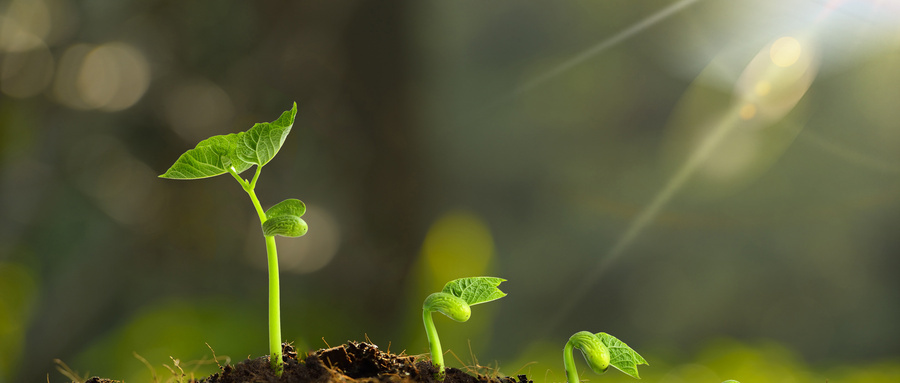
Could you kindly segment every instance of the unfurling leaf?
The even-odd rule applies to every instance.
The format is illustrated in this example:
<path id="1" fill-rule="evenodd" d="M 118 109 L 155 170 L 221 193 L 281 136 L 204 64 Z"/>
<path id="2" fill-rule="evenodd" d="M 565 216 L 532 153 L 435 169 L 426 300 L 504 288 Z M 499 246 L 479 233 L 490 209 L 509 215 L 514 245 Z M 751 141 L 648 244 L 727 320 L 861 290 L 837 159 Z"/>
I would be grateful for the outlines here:
<path id="1" fill-rule="evenodd" d="M 626 374 L 639 379 L 638 370 L 637 365 L 648 365 L 648 362 L 635 351 L 624 343 L 613 336 L 602 332 L 595 335 L 605 344 L 609 351 L 610 356 L 610 360 L 609 364 L 619 370 Z"/>
<path id="2" fill-rule="evenodd" d="M 447 283 L 441 291 L 447 293 L 462 299 L 469 305 L 473 305 L 492 301 L 506 296 L 507 294 L 498 289 L 499 284 L 507 280 L 493 277 L 472 277 L 468 278 L 463 278 L 454 280 Z"/>
<path id="3" fill-rule="evenodd" d="M 299 217 L 292 215 L 283 215 L 268 219 L 261 225 L 265 236 L 271 236 L 277 235 L 287 237 L 300 237 L 307 233 L 308 229 L 306 222 Z"/>

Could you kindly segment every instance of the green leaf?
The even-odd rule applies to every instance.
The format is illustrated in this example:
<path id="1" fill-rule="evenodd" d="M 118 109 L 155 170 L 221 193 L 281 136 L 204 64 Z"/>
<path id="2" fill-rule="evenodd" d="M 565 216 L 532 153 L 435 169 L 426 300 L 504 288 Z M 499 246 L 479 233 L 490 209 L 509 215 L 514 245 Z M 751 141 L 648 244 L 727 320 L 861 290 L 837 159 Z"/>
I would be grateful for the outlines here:
<path id="1" fill-rule="evenodd" d="M 292 215 L 283 215 L 268 219 L 261 225 L 265 236 L 271 236 L 277 235 L 287 237 L 299 237 L 304 235 L 307 233 L 308 229 L 306 222 L 299 217 Z"/>
<path id="2" fill-rule="evenodd" d="M 265 213 L 268 220 L 276 217 L 289 215 L 291 216 L 302 217 L 306 210 L 306 206 L 303 202 L 297 199 L 287 199 L 271 207 Z"/>
<path id="3" fill-rule="evenodd" d="M 506 281 L 505 279 L 493 277 L 472 277 L 468 278 L 463 278 L 454 280 L 447 283 L 441 291 L 460 298 L 470 305 L 474 305 L 491 301 L 501 298 L 508 295 L 497 288 L 500 283 Z"/>
<path id="4" fill-rule="evenodd" d="M 624 343 L 611 335 L 602 332 L 596 334 L 607 347 L 610 354 L 610 365 L 630 376 L 640 379 L 637 367 L 639 365 L 649 365 L 647 361 L 636 352 Z"/>
<path id="5" fill-rule="evenodd" d="M 268 163 L 277 153 L 282 146 L 293 125 L 297 110 L 296 102 L 291 109 L 282 113 L 278 119 L 270 123 L 257 123 L 242 136 L 242 140 L 238 143 L 237 154 L 240 159 L 246 162 L 262 166 Z"/>
<path id="6" fill-rule="evenodd" d="M 230 167 L 234 167 L 236 173 L 240 173 L 250 168 L 253 165 L 238 158 L 235 153 L 238 142 L 242 139 L 243 132 L 241 133 L 214 136 L 200 142 L 195 147 L 182 154 L 170 168 L 158 177 L 173 179 L 197 179 L 211 177 L 227 173 Z"/>

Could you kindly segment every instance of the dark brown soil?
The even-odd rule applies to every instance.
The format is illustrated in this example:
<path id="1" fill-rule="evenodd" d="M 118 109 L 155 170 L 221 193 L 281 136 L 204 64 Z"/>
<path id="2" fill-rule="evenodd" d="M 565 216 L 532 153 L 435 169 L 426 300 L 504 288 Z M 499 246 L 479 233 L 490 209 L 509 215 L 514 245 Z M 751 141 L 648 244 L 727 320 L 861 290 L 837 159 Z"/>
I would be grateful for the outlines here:
<path id="1" fill-rule="evenodd" d="M 192 383 L 298 383 L 355 382 L 364 383 L 387 382 L 409 382 L 438 383 L 436 376 L 438 371 L 429 359 L 417 359 L 413 356 L 397 355 L 381 351 L 377 346 L 367 343 L 349 342 L 348 344 L 312 352 L 301 361 L 292 346 L 285 344 L 284 349 L 284 371 L 281 377 L 277 377 L 269 366 L 268 357 L 260 357 L 252 360 L 248 359 L 235 365 L 222 366 L 220 372 Z M 517 379 L 502 377 L 469 374 L 456 368 L 446 368 L 443 383 L 533 383 L 524 375 L 518 375 Z M 94 378 L 85 383 L 113 383 L 117 381 Z"/>

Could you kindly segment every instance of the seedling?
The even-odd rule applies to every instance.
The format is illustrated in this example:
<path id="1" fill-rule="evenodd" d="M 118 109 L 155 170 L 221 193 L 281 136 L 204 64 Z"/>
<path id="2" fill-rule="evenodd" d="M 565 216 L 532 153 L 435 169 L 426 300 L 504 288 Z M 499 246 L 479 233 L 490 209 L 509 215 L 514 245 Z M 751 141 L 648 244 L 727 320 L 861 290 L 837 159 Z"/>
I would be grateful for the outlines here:
<path id="1" fill-rule="evenodd" d="M 581 350 L 591 369 L 597 374 L 601 374 L 607 370 L 610 365 L 626 374 L 635 378 L 640 379 L 637 368 L 641 364 L 648 365 L 645 359 L 624 343 L 609 334 L 601 333 L 594 334 L 587 331 L 581 331 L 571 336 L 564 348 L 564 362 L 568 383 L 580 383 L 575 365 L 573 353 L 576 347 Z"/>
<path id="2" fill-rule="evenodd" d="M 470 306 L 495 300 L 508 295 L 496 287 L 506 279 L 491 277 L 471 277 L 458 279 L 448 282 L 443 288 L 441 292 L 433 293 L 426 298 L 423 305 L 423 320 L 429 344 L 433 363 L 437 367 L 441 378 L 445 367 L 443 359 L 443 354 L 438 335 L 433 322 L 432 312 L 438 311 L 458 322 L 465 322 L 470 318 L 471 312 Z"/>
<path id="3" fill-rule="evenodd" d="M 271 365 L 279 377 L 283 371 L 281 340 L 279 274 L 276 247 L 274 236 L 297 237 L 304 235 L 307 231 L 307 224 L 300 218 L 305 212 L 306 208 L 304 203 L 297 199 L 287 199 L 264 211 L 254 191 L 262 169 L 279 151 L 291 129 L 297 112 L 297 107 L 295 102 L 291 109 L 282 113 L 278 119 L 270 123 L 257 123 L 247 131 L 225 135 L 217 135 L 204 140 L 180 156 L 174 164 L 160 177 L 171 179 L 198 179 L 216 176 L 227 173 L 234 177 L 248 195 L 260 219 L 268 256 L 269 294 L 269 342 Z M 239 174 L 251 168 L 256 165 L 255 173 L 251 180 L 242 179 Z"/>

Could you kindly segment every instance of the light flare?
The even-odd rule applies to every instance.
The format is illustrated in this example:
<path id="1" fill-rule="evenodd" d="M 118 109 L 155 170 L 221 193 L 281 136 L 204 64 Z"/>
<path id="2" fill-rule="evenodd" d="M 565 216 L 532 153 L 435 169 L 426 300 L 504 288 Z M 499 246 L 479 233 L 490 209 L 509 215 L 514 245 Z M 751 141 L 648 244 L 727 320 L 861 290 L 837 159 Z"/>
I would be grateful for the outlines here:
<path id="1" fill-rule="evenodd" d="M 769 55 L 772 63 L 780 67 L 786 68 L 797 63 L 803 53 L 802 46 L 798 40 L 789 36 L 785 36 L 775 41 L 771 46 L 769 50 Z"/>
<path id="2" fill-rule="evenodd" d="M 759 123 L 769 123 L 779 120 L 795 107 L 806 93 L 817 73 L 818 59 L 810 39 L 786 36 L 776 40 L 756 55 L 744 69 L 734 86 L 734 96 L 748 105 L 752 104 L 753 114 L 748 107 L 740 109 L 742 118 L 748 113 L 751 117 L 757 116 L 763 119 Z"/>
<path id="3" fill-rule="evenodd" d="M 572 312 L 578 302 L 589 292 L 596 281 L 654 221 L 667 204 L 696 176 L 701 175 L 718 182 L 723 182 L 753 173 L 760 174 L 768 163 L 784 151 L 800 131 L 772 131 L 766 129 L 785 117 L 798 103 L 813 81 L 816 71 L 816 59 L 809 43 L 801 44 L 801 39 L 790 37 L 776 40 L 762 49 L 745 67 L 741 75 L 734 79 L 731 94 L 706 89 L 701 78 L 717 77 L 723 67 L 727 67 L 727 61 L 713 60 L 685 94 L 670 121 L 680 138 L 691 136 L 695 139 L 681 154 L 683 159 L 662 188 L 634 218 L 620 237 L 574 289 L 550 322 L 551 327 L 559 323 Z M 731 97 L 717 110 L 709 110 L 709 98 Z"/>
<path id="4" fill-rule="evenodd" d="M 746 120 L 750 120 L 757 114 L 757 109 L 755 105 L 751 103 L 745 103 L 740 109 L 738 113 L 741 119 Z"/>

